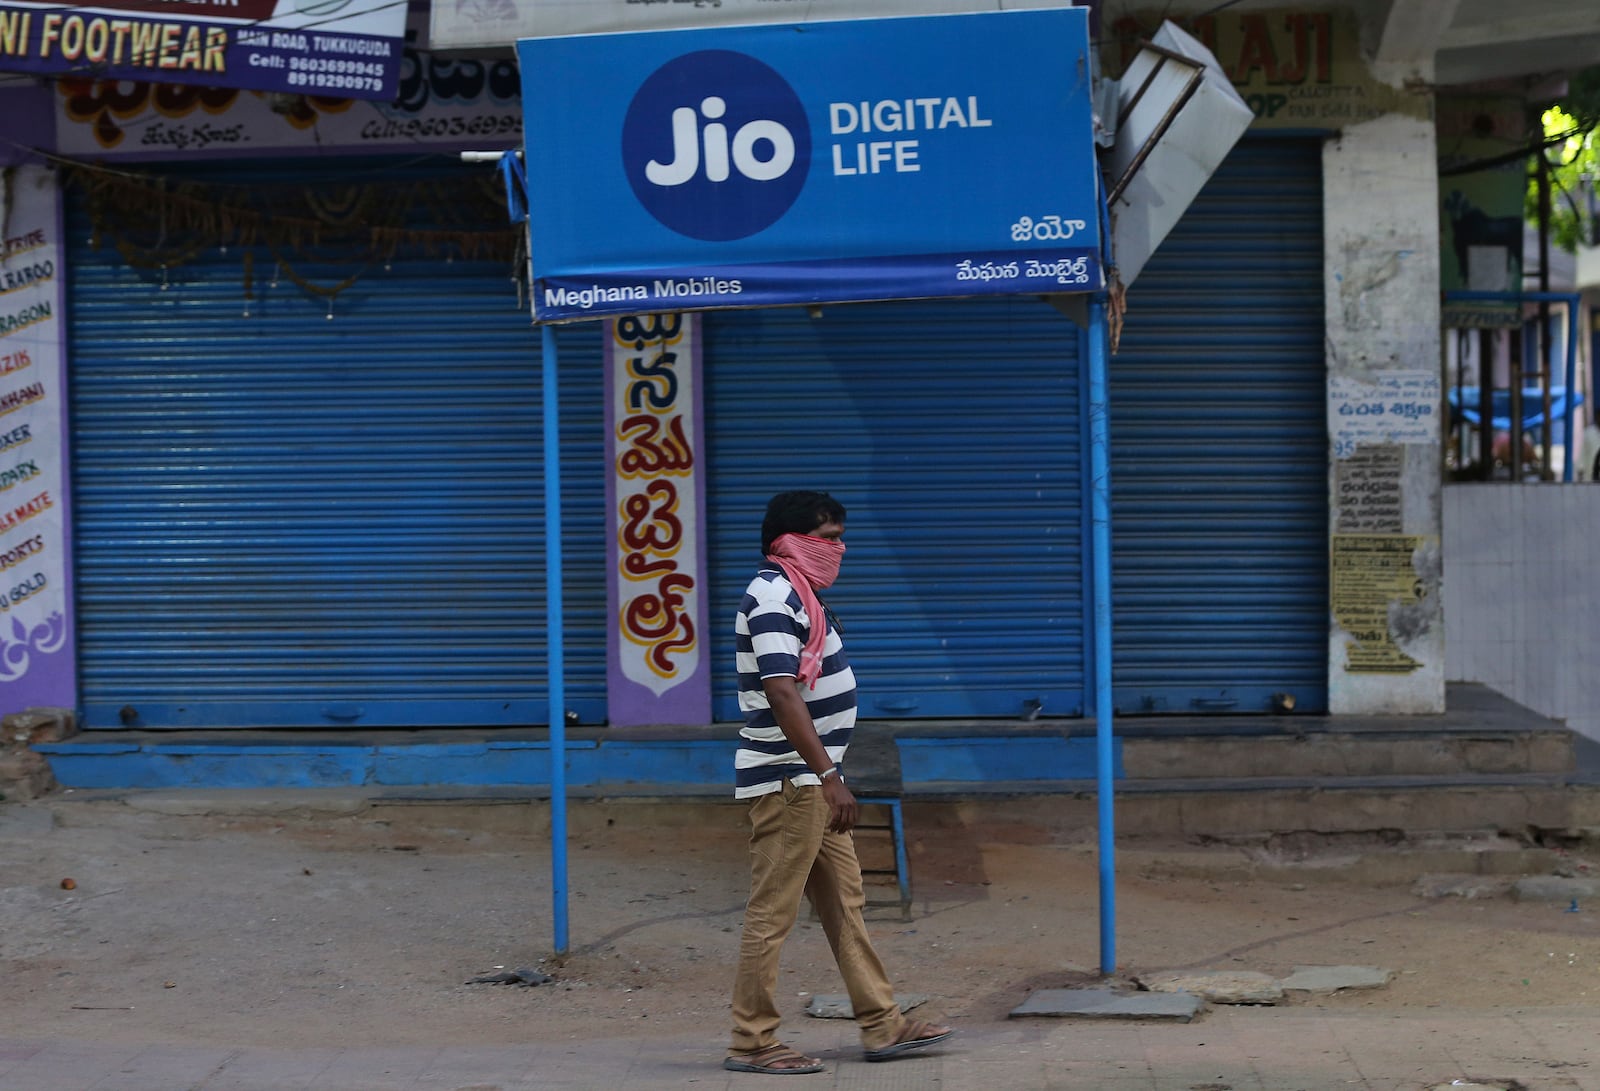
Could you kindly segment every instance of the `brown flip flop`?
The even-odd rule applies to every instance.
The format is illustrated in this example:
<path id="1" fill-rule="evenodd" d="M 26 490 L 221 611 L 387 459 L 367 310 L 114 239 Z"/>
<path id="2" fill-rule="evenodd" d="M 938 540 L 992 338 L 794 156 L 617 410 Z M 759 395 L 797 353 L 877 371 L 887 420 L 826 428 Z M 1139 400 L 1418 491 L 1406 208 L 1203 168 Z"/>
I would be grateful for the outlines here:
<path id="1" fill-rule="evenodd" d="M 886 1046 L 864 1052 L 864 1060 L 870 1062 L 889 1060 L 908 1052 L 930 1046 L 948 1039 L 953 1033 L 953 1029 L 917 1021 L 908 1021 L 895 1040 Z"/>
<path id="2" fill-rule="evenodd" d="M 792 1074 L 809 1074 L 823 1071 L 824 1065 L 820 1060 L 804 1056 L 783 1043 L 776 1043 L 751 1053 L 727 1056 L 723 1063 L 723 1068 L 734 1072 L 781 1075 Z"/>

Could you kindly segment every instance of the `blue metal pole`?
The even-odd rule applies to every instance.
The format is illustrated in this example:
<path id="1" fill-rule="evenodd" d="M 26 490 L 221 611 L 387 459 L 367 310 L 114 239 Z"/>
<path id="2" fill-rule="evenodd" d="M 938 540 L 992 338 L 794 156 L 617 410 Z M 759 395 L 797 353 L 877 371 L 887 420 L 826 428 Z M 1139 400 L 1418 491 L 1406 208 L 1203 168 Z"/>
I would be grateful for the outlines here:
<path id="1" fill-rule="evenodd" d="M 558 358 L 555 331 L 551 325 L 542 326 L 542 378 L 546 572 L 549 736 L 550 740 L 552 903 L 555 954 L 565 954 L 568 948 L 567 820 L 566 807 L 563 588 Z"/>
<path id="2" fill-rule="evenodd" d="M 1116 969 L 1114 819 L 1114 755 L 1112 681 L 1111 542 L 1111 489 L 1109 460 L 1108 333 L 1105 295 L 1096 293 L 1089 301 L 1088 342 L 1089 399 L 1087 409 L 1089 419 L 1093 525 L 1091 560 L 1093 571 L 1094 651 L 1098 822 L 1099 840 L 1100 971 L 1109 976 Z"/>
<path id="3" fill-rule="evenodd" d="M 1576 421 L 1576 402 L 1577 346 L 1579 335 L 1579 312 L 1581 308 L 1581 297 L 1573 296 L 1567 304 L 1568 320 L 1568 331 L 1566 341 L 1566 362 L 1564 382 L 1566 394 L 1563 437 L 1564 455 L 1563 481 L 1569 483 L 1574 480 L 1576 439 L 1574 432 Z"/>
<path id="4" fill-rule="evenodd" d="M 1080 496 L 1081 582 L 1081 601 L 1085 606 L 1082 643 L 1081 677 L 1083 714 L 1088 716 L 1093 708 L 1093 688 L 1095 676 L 1095 663 L 1093 631 L 1094 573 L 1094 510 L 1093 506 L 1094 480 L 1091 469 L 1092 433 L 1088 408 L 1090 401 L 1089 335 L 1087 327 L 1075 327 L 1077 334 L 1079 443 L 1080 470 L 1079 475 Z"/>
<path id="5" fill-rule="evenodd" d="M 1600 399 L 1600 307 L 1590 309 L 1588 317 L 1590 325 L 1590 377 L 1589 388 L 1591 400 L 1589 418 L 1591 422 L 1600 423 L 1600 413 L 1597 409 L 1594 399 Z"/>

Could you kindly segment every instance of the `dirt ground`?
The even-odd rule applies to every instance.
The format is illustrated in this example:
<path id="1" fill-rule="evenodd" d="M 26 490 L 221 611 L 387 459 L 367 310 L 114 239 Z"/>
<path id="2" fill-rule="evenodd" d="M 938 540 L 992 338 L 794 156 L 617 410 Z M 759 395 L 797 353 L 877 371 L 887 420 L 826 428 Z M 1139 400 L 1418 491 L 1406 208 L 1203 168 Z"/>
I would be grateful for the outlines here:
<path id="1" fill-rule="evenodd" d="M 739 809 L 574 804 L 570 857 L 570 955 L 552 958 L 549 842 L 534 807 L 397 808 L 348 816 L 166 815 L 69 795 L 0 807 L 0 1024 L 19 1039 L 83 1033 L 110 1040 L 297 1046 L 408 1043 L 419 1035 L 469 1045 L 722 1027 L 747 878 Z M 1600 906 L 1417 897 L 1408 881 L 1378 886 L 1335 878 L 1324 868 L 1238 880 L 1239 849 L 1134 844 L 1119 852 L 1117 946 L 1121 973 L 1184 968 L 1245 969 L 1283 976 L 1299 965 L 1372 964 L 1397 971 L 1389 988 L 1293 1002 L 1338 1007 L 1482 1009 L 1600 1004 Z M 914 920 L 902 922 L 897 909 L 869 909 L 876 940 L 900 992 L 931 996 L 923 1014 L 960 1023 L 999 1021 L 1033 989 L 1087 982 L 1099 960 L 1097 861 L 1092 844 L 1059 842 L 1021 827 L 939 826 L 908 815 L 915 890 Z M 781 991 L 796 1014 L 811 994 L 843 991 L 819 928 L 803 918 L 786 948 Z M 541 968 L 556 980 L 537 989 L 467 983 L 472 976 L 519 967 Z"/>

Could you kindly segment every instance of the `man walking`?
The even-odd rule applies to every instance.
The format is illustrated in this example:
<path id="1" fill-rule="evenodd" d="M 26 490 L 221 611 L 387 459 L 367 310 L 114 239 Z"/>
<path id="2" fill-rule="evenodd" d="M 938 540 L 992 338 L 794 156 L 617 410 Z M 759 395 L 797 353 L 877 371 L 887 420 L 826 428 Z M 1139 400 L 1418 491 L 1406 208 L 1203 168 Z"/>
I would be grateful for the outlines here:
<path id="1" fill-rule="evenodd" d="M 748 588 L 735 617 L 740 709 L 746 717 L 736 761 L 736 797 L 750 800 L 752 886 L 745 914 L 732 1006 L 735 1030 L 724 1068 L 740 1072 L 798 1074 L 822 1071 L 824 1065 L 776 1040 L 780 1017 L 774 996 L 782 944 L 795 923 L 803 894 L 812 900 L 849 995 L 868 1061 L 886 1060 L 948 1039 L 952 1029 L 906 1018 L 895 1004 L 893 990 L 863 923 L 864 889 L 851 832 L 859 809 L 840 769 L 856 718 L 855 683 L 836 620 L 815 593 L 834 583 L 844 551 L 845 507 L 824 492 L 782 492 L 770 501 L 762 526 L 763 565 Z"/>

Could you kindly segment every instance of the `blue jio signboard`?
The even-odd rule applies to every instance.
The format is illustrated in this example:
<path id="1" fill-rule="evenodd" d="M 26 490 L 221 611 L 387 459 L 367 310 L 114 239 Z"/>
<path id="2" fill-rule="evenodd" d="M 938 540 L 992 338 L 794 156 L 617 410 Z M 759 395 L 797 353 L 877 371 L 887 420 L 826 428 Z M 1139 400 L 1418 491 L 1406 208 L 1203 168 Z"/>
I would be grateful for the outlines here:
<path id="1" fill-rule="evenodd" d="M 1096 170 L 1092 138 L 1086 9 L 1067 8 L 529 39 L 517 43 L 523 82 L 535 319 L 557 321 L 658 311 L 980 295 L 1093 291 L 1102 287 Z"/>

